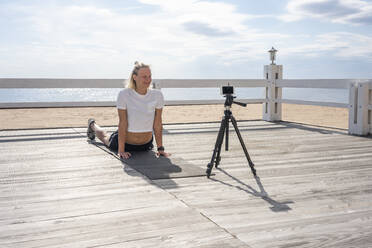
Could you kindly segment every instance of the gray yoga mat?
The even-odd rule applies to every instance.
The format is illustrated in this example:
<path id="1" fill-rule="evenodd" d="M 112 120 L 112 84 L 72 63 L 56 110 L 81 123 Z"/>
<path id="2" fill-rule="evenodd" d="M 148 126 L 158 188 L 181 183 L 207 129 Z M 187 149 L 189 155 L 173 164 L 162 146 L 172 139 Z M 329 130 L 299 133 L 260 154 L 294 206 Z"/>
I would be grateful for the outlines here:
<path id="1" fill-rule="evenodd" d="M 162 179 L 179 178 L 193 177 L 202 176 L 206 176 L 205 168 L 201 168 L 179 157 L 172 155 L 168 158 L 161 156 L 157 157 L 155 151 L 135 152 L 131 152 L 132 156 L 128 159 L 120 159 L 116 153 L 112 151 L 101 143 L 95 142 L 91 142 L 91 143 L 111 154 L 124 163 L 134 169 L 143 174 L 152 180 Z"/>

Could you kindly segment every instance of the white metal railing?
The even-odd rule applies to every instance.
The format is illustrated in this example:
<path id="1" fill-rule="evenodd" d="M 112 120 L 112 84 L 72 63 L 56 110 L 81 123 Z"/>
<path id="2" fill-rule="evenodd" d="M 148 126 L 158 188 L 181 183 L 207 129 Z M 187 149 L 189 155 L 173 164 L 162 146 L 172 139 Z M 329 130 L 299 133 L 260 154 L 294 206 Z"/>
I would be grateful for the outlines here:
<path id="1" fill-rule="evenodd" d="M 0 89 L 19 88 L 26 88 L 30 89 L 39 88 L 117 88 L 124 88 L 124 79 L 19 79 L 21 78 L 12 79 L 0 78 Z M 249 79 L 246 80 L 238 79 L 160 79 L 153 79 L 154 88 L 217 88 L 230 82 L 230 85 L 237 87 L 265 87 L 267 82 L 266 80 L 260 79 L 255 80 Z M 116 101 L 75 101 L 73 102 L 0 102 L 0 108 L 26 108 L 49 107 L 79 107 L 116 106 Z M 225 101 L 223 100 L 207 100 L 199 99 L 197 100 L 167 100 L 165 105 L 217 104 L 222 103 Z M 246 103 L 262 103 L 266 100 L 262 98 L 256 99 L 239 99 L 239 101 Z"/>
<path id="2" fill-rule="evenodd" d="M 372 99 L 372 80 L 348 79 L 282 79 L 281 66 L 273 65 L 265 66 L 266 79 L 153 79 L 154 87 L 159 89 L 166 88 L 217 88 L 228 83 L 233 86 L 246 88 L 253 87 L 261 87 L 266 89 L 266 94 L 264 98 L 250 99 L 239 99 L 239 101 L 247 103 L 259 103 L 263 104 L 263 119 L 271 121 L 281 120 L 281 103 L 336 107 L 349 109 L 349 132 L 352 134 L 364 135 L 372 132 L 371 123 Z M 30 89 L 39 88 L 123 88 L 124 79 L 33 79 L 11 78 L 0 78 L 0 89 L 21 88 L 26 88 Z M 349 89 L 349 103 L 310 101 L 282 99 L 282 89 L 287 87 L 294 88 L 312 88 L 335 89 Z M 24 108 L 47 107 L 77 107 L 100 106 L 115 106 L 115 101 L 105 101 L 97 102 L 92 102 L 6 102 L 0 103 L 0 108 Z M 166 101 L 166 105 L 208 104 L 224 103 L 224 100 L 174 100 Z"/>
<path id="3" fill-rule="evenodd" d="M 276 87 L 283 88 L 287 87 L 290 88 L 308 88 L 329 89 L 348 89 L 350 84 L 354 83 L 359 80 L 347 79 L 295 79 L 287 80 L 280 79 L 275 82 Z M 346 103 L 331 102 L 311 101 L 306 101 L 298 99 L 297 100 L 285 99 L 278 99 L 277 102 L 282 103 L 294 104 L 307 105 L 322 106 L 335 107 L 344 108 L 348 108 L 348 104 Z"/>
<path id="4" fill-rule="evenodd" d="M 122 79 L 57 79 L 35 78 L 0 78 L 0 88 L 121 88 L 125 85 L 123 84 L 124 80 Z"/>
<path id="5" fill-rule="evenodd" d="M 154 81 L 154 88 L 160 89 L 165 88 L 219 88 L 228 84 L 235 87 L 247 88 L 260 87 L 267 87 L 267 81 L 262 79 L 159 79 Z M 201 104 L 221 104 L 225 102 L 225 100 L 205 100 L 199 99 L 197 100 L 170 100 L 166 101 L 166 105 Z M 239 98 L 239 101 L 250 104 L 257 103 L 262 103 L 267 100 L 263 98 L 251 99 L 245 99 Z"/>

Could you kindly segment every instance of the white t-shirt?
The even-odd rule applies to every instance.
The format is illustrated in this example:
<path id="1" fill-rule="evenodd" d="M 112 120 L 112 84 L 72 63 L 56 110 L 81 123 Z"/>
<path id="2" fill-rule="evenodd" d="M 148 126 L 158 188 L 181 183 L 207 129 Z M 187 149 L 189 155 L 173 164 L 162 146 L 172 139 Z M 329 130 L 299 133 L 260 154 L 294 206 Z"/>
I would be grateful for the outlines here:
<path id="1" fill-rule="evenodd" d="M 129 132 L 152 132 L 155 114 L 155 108 L 159 109 L 163 108 L 164 104 L 164 98 L 162 93 L 160 90 L 152 89 L 148 89 L 146 95 L 142 95 L 138 93 L 133 89 L 129 88 L 125 88 L 119 92 L 117 100 L 117 109 L 127 109 L 128 129 Z"/>

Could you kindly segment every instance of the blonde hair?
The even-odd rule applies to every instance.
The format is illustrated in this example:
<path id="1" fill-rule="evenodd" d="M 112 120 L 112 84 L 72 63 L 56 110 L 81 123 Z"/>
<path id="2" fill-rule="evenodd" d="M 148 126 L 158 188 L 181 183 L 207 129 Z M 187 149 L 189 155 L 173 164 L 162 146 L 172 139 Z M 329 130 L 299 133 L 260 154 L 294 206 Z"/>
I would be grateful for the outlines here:
<path id="1" fill-rule="evenodd" d="M 138 75 L 138 71 L 143 68 L 150 68 L 150 66 L 141 62 L 136 61 L 134 64 L 134 67 L 130 75 L 130 78 L 126 81 L 128 82 L 126 86 L 128 88 L 135 89 L 137 88 L 136 83 L 134 79 L 134 75 Z"/>

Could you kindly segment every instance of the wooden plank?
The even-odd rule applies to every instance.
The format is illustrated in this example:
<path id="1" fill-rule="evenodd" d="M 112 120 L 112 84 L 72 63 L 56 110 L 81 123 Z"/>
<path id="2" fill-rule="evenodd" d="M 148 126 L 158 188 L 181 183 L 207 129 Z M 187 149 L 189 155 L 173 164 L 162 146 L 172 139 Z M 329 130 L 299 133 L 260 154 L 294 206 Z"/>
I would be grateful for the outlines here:
<path id="1" fill-rule="evenodd" d="M 304 219 L 300 222 L 296 221 L 292 222 L 281 222 L 258 226 L 255 227 L 239 228 L 236 231 L 242 234 L 238 236 L 243 240 L 249 240 L 253 247 L 271 247 L 275 246 L 280 247 L 340 247 L 369 247 L 372 241 L 371 224 L 371 211 L 366 212 L 362 212 L 329 216 L 324 216 L 317 218 L 312 218 Z"/>

